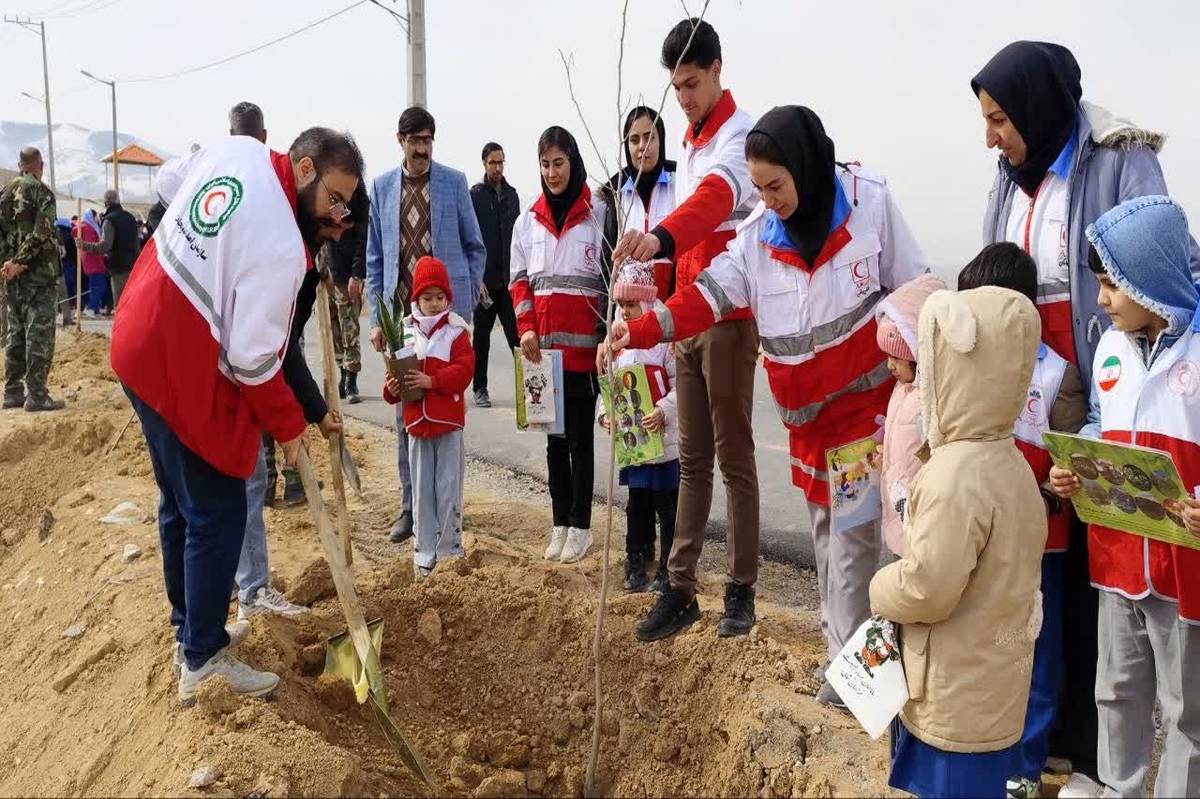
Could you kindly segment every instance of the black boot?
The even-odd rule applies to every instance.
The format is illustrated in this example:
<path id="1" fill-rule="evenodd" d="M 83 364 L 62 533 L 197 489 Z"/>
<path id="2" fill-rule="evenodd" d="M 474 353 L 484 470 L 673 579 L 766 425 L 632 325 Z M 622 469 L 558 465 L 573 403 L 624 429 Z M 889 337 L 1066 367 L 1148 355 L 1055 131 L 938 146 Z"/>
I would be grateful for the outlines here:
<path id="1" fill-rule="evenodd" d="M 272 479 L 267 481 L 267 484 L 264 499 L 264 507 L 273 508 L 276 506 L 277 490 L 277 484 L 276 480 Z"/>
<path id="2" fill-rule="evenodd" d="M 7 393 L 4 395 L 2 407 L 6 409 L 20 408 L 24 406 L 26 399 L 25 393 L 21 389 L 21 393 Z"/>
<path id="3" fill-rule="evenodd" d="M 642 592 L 646 589 L 647 581 L 645 570 L 645 559 L 641 553 L 626 553 L 624 591 L 632 593 Z"/>
<path id="4" fill-rule="evenodd" d="M 340 369 L 340 376 L 338 389 L 339 399 L 346 399 L 347 395 L 347 374 L 345 370 Z"/>
<path id="5" fill-rule="evenodd" d="M 411 511 L 403 511 L 401 515 L 389 530 L 389 540 L 393 543 L 401 543 L 413 536 L 413 517 Z"/>
<path id="6" fill-rule="evenodd" d="M 345 395 L 348 399 L 348 404 L 357 404 L 361 402 L 361 398 L 357 386 L 357 372 L 345 372 Z"/>
<path id="7" fill-rule="evenodd" d="M 755 591 L 753 586 L 745 586 L 732 583 L 726 585 L 725 600 L 725 612 L 718 625 L 717 631 L 719 636 L 726 637 L 748 635 L 755 622 Z"/>
<path id="8" fill-rule="evenodd" d="M 654 578 L 649 587 L 649 590 L 656 593 L 661 593 L 669 588 L 669 577 L 666 562 L 664 561 L 659 564 L 658 569 L 655 574 Z"/>
<path id="9" fill-rule="evenodd" d="M 654 641 L 669 637 L 685 629 L 699 619 L 700 613 L 696 599 L 672 587 L 668 587 L 657 599 L 649 614 L 635 628 L 636 637 L 642 641 Z"/>

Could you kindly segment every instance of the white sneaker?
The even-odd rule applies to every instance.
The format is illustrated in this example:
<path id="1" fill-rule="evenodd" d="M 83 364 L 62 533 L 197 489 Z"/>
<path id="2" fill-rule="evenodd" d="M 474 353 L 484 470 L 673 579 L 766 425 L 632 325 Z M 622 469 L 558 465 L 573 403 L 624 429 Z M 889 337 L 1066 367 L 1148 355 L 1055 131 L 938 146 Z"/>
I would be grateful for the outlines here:
<path id="1" fill-rule="evenodd" d="M 559 560 L 568 536 L 568 527 L 556 526 L 552 528 L 549 544 L 543 556 L 545 560 Z"/>
<path id="2" fill-rule="evenodd" d="M 433 573 L 434 567 L 425 567 L 414 562 L 414 580 L 418 582 L 424 581 L 426 579 Z"/>
<path id="3" fill-rule="evenodd" d="M 566 542 L 562 549 L 560 563 L 573 563 L 579 561 L 585 556 L 593 541 L 590 529 L 582 529 L 571 527 L 568 532 Z"/>
<path id="4" fill-rule="evenodd" d="M 248 637 L 252 627 L 247 620 L 240 620 L 224 627 L 230 641 L 227 648 L 234 648 Z M 172 649 L 172 658 L 177 677 L 185 663 L 182 642 L 174 641 Z"/>
<path id="5" fill-rule="evenodd" d="M 212 677 L 221 676 L 225 678 L 234 693 L 256 697 L 264 696 L 274 690 L 280 678 L 274 673 L 255 670 L 232 655 L 227 648 L 219 652 L 197 670 L 193 670 L 185 664 L 181 670 L 177 692 L 180 703 L 185 707 L 194 704 L 196 692 L 203 681 Z"/>
<path id="6" fill-rule="evenodd" d="M 1057 795 L 1063 799 L 1091 799 L 1103 796 L 1104 787 L 1083 773 L 1076 772 L 1071 774 L 1064 786 Z"/>
<path id="7" fill-rule="evenodd" d="M 289 602 L 280 592 L 268 586 L 258 589 L 253 599 L 249 605 L 239 603 L 238 621 L 246 620 L 256 615 L 267 613 L 290 618 L 301 616 L 309 612 L 308 608 Z"/>

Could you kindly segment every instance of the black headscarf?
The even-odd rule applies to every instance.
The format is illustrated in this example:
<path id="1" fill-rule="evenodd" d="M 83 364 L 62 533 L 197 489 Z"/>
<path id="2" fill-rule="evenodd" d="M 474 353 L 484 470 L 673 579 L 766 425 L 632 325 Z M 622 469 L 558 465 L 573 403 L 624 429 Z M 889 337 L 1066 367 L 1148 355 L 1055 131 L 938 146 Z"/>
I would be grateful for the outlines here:
<path id="1" fill-rule="evenodd" d="M 1000 165 L 1027 195 L 1032 196 L 1067 143 L 1074 129 L 1076 110 L 1082 94 L 1080 67 L 1070 50 L 1058 44 L 1032 41 L 1016 41 L 1001 49 L 970 82 L 976 96 L 985 89 L 1011 120 L 1026 144 L 1026 158 L 1019 167 L 1012 167 L 1002 155 Z"/>
<path id="2" fill-rule="evenodd" d="M 635 187 L 644 207 L 648 208 L 654 187 L 663 171 L 674 172 L 676 163 L 665 158 L 665 127 L 661 117 L 651 108 L 644 106 L 637 106 L 630 110 L 625 119 L 623 131 L 623 139 L 626 143 L 624 150 L 626 165 L 621 171 L 611 177 L 609 183 L 610 190 L 614 193 L 618 192 L 626 179 L 636 180 Z M 659 145 L 658 161 L 652 168 L 643 171 L 640 177 L 629 151 L 627 141 L 633 122 L 642 117 L 648 117 L 653 121 Z"/>
<path id="3" fill-rule="evenodd" d="M 541 182 L 542 190 L 550 210 L 557 230 L 561 232 L 570 211 L 579 197 L 586 183 L 587 175 L 585 166 L 575 139 L 566 129 L 559 126 L 552 126 L 543 132 L 539 140 L 539 156 L 547 147 L 555 147 L 562 150 L 567 155 L 570 165 L 570 174 L 568 184 L 564 191 L 557 195 L 551 192 L 543 178 Z"/>
<path id="4" fill-rule="evenodd" d="M 798 197 L 798 206 L 789 218 L 782 220 L 792 242 L 805 262 L 811 266 L 822 249 L 829 234 L 836 194 L 834 171 L 834 143 L 826 134 L 820 119 L 812 110 L 802 106 L 780 106 L 772 109 L 762 116 L 748 135 L 748 151 L 754 147 L 750 137 L 765 136 L 773 143 L 795 183 Z"/>

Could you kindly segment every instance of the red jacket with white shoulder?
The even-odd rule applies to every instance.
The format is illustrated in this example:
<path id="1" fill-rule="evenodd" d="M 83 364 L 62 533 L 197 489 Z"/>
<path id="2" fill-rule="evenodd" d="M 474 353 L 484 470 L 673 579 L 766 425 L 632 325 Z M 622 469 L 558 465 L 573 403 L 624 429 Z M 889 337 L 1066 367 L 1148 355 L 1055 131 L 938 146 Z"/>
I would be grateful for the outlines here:
<path id="1" fill-rule="evenodd" d="M 407 434 L 420 438 L 431 438 L 464 428 L 465 422 L 465 406 L 464 395 L 473 378 L 475 359 L 467 324 L 461 317 L 451 311 L 446 311 L 432 324 L 429 336 L 410 316 L 407 328 L 413 331 L 415 348 L 422 372 L 430 377 L 432 384 L 421 400 L 404 403 L 404 422 Z M 387 402 L 394 404 L 400 400 L 385 387 L 383 395 Z"/>
<path id="2" fill-rule="evenodd" d="M 782 421 L 788 429 L 793 481 L 813 504 L 829 504 L 826 451 L 876 433 L 876 417 L 885 413 L 894 381 L 876 341 L 876 306 L 891 290 L 928 271 L 926 260 L 881 178 L 875 177 L 856 167 L 837 167 L 833 226 L 824 247 L 810 267 L 791 244 L 781 221 L 760 203 L 727 248 L 692 284 L 629 325 L 631 348 L 645 348 L 660 340 L 679 340 L 698 334 L 737 309 L 750 309 L 757 322 L 769 384 Z"/>
<path id="3" fill-rule="evenodd" d="M 280 369 L 298 290 L 310 262 L 296 220 L 296 190 L 290 160 L 246 136 L 225 137 L 187 157 L 164 165 L 159 177 L 159 194 L 169 205 L 158 230 L 137 259 L 112 324 L 111 366 L 124 385 L 162 417 L 184 445 L 220 472 L 245 479 L 254 471 L 264 427 L 278 441 L 294 440 L 306 428 L 303 413 Z"/>
<path id="4" fill-rule="evenodd" d="M 1130 335 L 1111 328 L 1100 339 L 1093 364 L 1093 396 L 1099 400 L 1101 439 L 1163 450 L 1170 455 L 1189 494 L 1200 485 L 1200 313 L 1193 324 L 1147 367 L 1139 346 Z M 1151 595 L 1178 602 L 1178 616 L 1189 623 L 1200 624 L 1200 550 L 1178 546 L 1093 524 L 1089 526 L 1088 554 L 1091 580 L 1094 586 L 1135 600 Z M 1178 506 L 1166 508 L 1178 518 Z M 1136 489 L 1126 493 L 1136 496 Z"/>
<path id="5" fill-rule="evenodd" d="M 730 91 L 726 90 L 697 133 L 690 125 L 684 139 L 684 153 L 678 164 L 675 182 L 676 207 L 652 232 L 666 232 L 674 243 L 677 292 L 689 286 L 735 236 L 738 225 L 748 218 L 758 202 L 758 195 L 750 179 L 745 156 L 745 140 L 754 123 L 753 117 L 737 107 Z M 723 319 L 751 319 L 750 309 L 735 309 Z"/>
<path id="6" fill-rule="evenodd" d="M 557 231 L 545 196 L 541 195 L 517 221 L 512 234 L 510 291 L 514 305 L 519 336 L 531 331 L 538 333 L 541 348 L 562 350 L 564 370 L 570 372 L 593 372 L 604 312 L 601 303 L 605 290 L 601 259 L 605 205 L 586 185 L 568 213 L 561 232 Z"/>

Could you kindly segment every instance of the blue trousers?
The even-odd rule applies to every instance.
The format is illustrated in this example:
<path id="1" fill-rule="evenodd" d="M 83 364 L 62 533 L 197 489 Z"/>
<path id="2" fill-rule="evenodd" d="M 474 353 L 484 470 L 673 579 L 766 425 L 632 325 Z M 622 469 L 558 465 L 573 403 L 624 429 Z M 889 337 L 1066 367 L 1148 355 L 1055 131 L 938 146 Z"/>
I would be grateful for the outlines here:
<path id="1" fill-rule="evenodd" d="M 108 282 L 106 273 L 84 275 L 87 287 L 86 306 L 94 313 L 99 313 L 105 305 L 108 289 Z"/>
<path id="2" fill-rule="evenodd" d="M 258 589 L 267 587 L 269 579 L 269 564 L 264 516 L 264 509 L 267 486 L 267 467 L 264 449 L 260 447 L 255 471 L 246 483 L 247 511 L 245 534 L 235 577 L 239 601 L 243 606 L 253 602 Z"/>
<path id="3" fill-rule="evenodd" d="M 247 513 L 246 481 L 221 473 L 185 446 L 161 417 L 127 388 L 127 394 L 140 421 L 160 493 L 159 528 L 166 591 L 171 607 L 171 620 L 188 666 L 196 670 L 229 644 L 225 626 L 237 566 L 245 532 Z"/>
<path id="4" fill-rule="evenodd" d="M 1041 630 L 1035 645 L 1031 685 L 1022 737 L 1016 748 L 1016 775 L 1038 781 L 1048 754 L 1051 733 L 1055 722 L 1062 676 L 1063 636 L 1063 612 L 1066 553 L 1047 553 L 1043 556 L 1041 588 L 1043 599 L 1043 620 Z"/>

